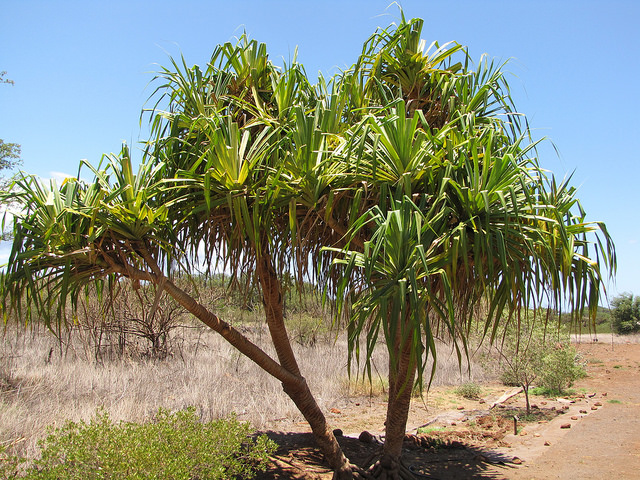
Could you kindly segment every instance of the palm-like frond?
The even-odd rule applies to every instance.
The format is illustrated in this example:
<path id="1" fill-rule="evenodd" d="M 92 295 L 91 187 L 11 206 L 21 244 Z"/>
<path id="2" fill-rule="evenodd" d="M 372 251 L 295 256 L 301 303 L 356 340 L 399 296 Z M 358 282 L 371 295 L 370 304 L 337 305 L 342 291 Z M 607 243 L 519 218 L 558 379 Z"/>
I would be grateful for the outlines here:
<path id="1" fill-rule="evenodd" d="M 469 68 L 470 61 L 463 50 L 456 47 L 449 53 L 464 52 L 464 64 L 440 71 L 415 51 L 424 47 L 415 41 L 422 24 L 409 22 L 376 33 L 367 44 L 356 71 L 368 81 L 368 112 L 360 123 L 346 132 L 346 144 L 333 157 L 346 164 L 343 184 L 363 185 L 368 198 L 361 203 L 374 207 L 349 226 L 352 250 L 326 249 L 343 276 L 336 286 L 336 299 L 353 298 L 354 315 L 350 320 L 353 351 L 359 356 L 356 338 L 367 331 L 366 363 L 380 331 L 388 341 L 395 341 L 391 323 L 412 325 L 412 336 L 425 335 L 427 347 L 412 349 L 419 375 L 433 340 L 433 332 L 444 326 L 453 340 L 461 339 L 463 348 L 475 306 L 489 303 L 485 332 L 493 338 L 505 315 L 522 308 L 532 308 L 545 304 L 555 307 L 568 303 L 578 311 L 586 304 L 594 309 L 603 277 L 600 266 L 615 270 L 615 252 L 607 233 L 599 224 L 585 224 L 583 213 L 574 214 L 575 192 L 566 185 L 557 186 L 538 166 L 524 118 L 514 111 L 502 67 L 483 59 L 475 71 Z M 435 95 L 449 103 L 437 123 L 428 118 L 430 108 L 420 95 Z M 409 270 L 394 270 L 411 252 L 424 253 L 424 262 L 411 262 Z M 404 218 L 404 228 L 390 229 L 392 218 Z M 440 61 L 451 60 L 446 48 L 433 55 Z M 423 313 L 414 313 L 408 306 L 417 306 L 415 298 L 421 298 Z M 389 346 L 390 356 L 399 354 L 398 345 Z M 413 89 L 419 80 L 429 90 Z M 422 232 L 414 222 L 416 217 L 427 230 Z M 371 108 L 384 98 L 386 107 Z M 594 245 L 599 263 L 591 260 Z M 430 239 L 418 249 L 419 239 Z M 415 218 L 405 213 L 413 208 Z M 422 61 L 424 70 L 415 66 Z"/>
<path id="2" fill-rule="evenodd" d="M 175 252 L 168 215 L 172 203 L 154 204 L 154 200 L 173 188 L 158 176 L 160 165 L 142 164 L 137 173 L 133 173 L 128 150 L 125 146 L 120 155 L 107 157 L 107 166 L 103 169 L 92 169 L 95 175 L 94 181 L 89 183 L 76 179 L 66 179 L 59 188 L 53 180 L 47 186 L 34 176 L 20 176 L 9 194 L 19 209 L 14 224 L 14 242 L 3 285 L 3 297 L 6 307 L 8 301 L 25 298 L 28 306 L 32 301 L 45 319 L 60 318 L 68 297 L 75 302 L 84 285 L 112 275 L 120 268 L 137 267 L 141 262 L 141 249 L 151 250 L 160 263 L 163 258 L 179 257 L 181 253 Z"/>

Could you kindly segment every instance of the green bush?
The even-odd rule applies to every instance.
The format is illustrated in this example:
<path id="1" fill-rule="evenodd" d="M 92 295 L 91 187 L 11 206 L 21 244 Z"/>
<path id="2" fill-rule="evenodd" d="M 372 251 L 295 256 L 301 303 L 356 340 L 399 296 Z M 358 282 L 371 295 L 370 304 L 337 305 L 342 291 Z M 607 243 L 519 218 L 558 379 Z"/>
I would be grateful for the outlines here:
<path id="1" fill-rule="evenodd" d="M 612 300 L 612 318 L 613 316 L 612 326 L 614 331 L 619 334 L 628 334 L 640 331 L 640 297 L 627 293 L 617 297 Z"/>
<path id="2" fill-rule="evenodd" d="M 82 421 L 78 423 L 70 422 L 52 431 L 40 444 L 42 456 L 27 473 L 25 478 L 37 480 L 160 479 L 168 480 L 191 479 L 205 480 L 239 478 L 252 478 L 256 471 L 265 469 L 269 456 L 277 446 L 264 435 L 251 440 L 249 424 L 239 422 L 235 417 L 204 423 L 200 422 L 193 407 L 174 413 L 160 408 L 153 422 L 139 424 L 126 422 L 114 423 L 105 412 L 100 412 L 88 423 Z"/>
<path id="3" fill-rule="evenodd" d="M 26 460 L 13 455 L 9 455 L 6 451 L 6 447 L 0 446 L 0 479 L 10 479 L 18 477 L 22 467 Z"/>
<path id="4" fill-rule="evenodd" d="M 551 325 L 546 324 L 542 315 L 532 312 L 523 318 L 520 327 L 512 326 L 508 327 L 499 346 L 498 351 L 501 358 L 500 373 L 501 380 L 507 385 L 521 386 L 525 394 L 527 413 L 530 413 L 529 390 L 532 385 L 538 385 L 551 394 L 561 394 L 572 385 L 574 381 L 586 375 L 583 363 L 577 351 L 570 345 L 568 335 L 561 330 L 554 330 Z"/>
<path id="5" fill-rule="evenodd" d="M 475 383 L 468 382 L 458 386 L 455 390 L 455 394 L 464 398 L 474 400 L 480 398 L 481 390 L 480 386 Z"/>
<path id="6" fill-rule="evenodd" d="M 561 343 L 550 345 L 542 353 L 539 363 L 539 379 L 538 383 L 549 391 L 560 394 L 573 385 L 574 381 L 584 377 L 586 374 L 581 357 L 574 347 L 569 344 Z"/>

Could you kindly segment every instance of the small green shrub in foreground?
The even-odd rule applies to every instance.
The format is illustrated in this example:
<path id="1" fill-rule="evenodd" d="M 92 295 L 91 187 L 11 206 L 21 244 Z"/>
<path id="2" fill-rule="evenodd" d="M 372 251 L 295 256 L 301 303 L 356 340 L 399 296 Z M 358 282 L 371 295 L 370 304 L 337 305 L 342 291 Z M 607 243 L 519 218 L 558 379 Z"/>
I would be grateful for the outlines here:
<path id="1" fill-rule="evenodd" d="M 21 469 L 21 467 L 26 461 L 25 459 L 12 455 L 6 454 L 6 447 L 0 445 L 0 479 L 8 479 L 17 478 Z"/>
<path id="2" fill-rule="evenodd" d="M 433 432 L 446 431 L 446 427 L 442 426 L 429 426 L 427 427 L 419 427 L 417 430 L 417 434 L 428 434 Z"/>
<path id="3" fill-rule="evenodd" d="M 88 423 L 82 421 L 78 423 L 70 422 L 52 431 L 40 444 L 42 456 L 27 473 L 25 478 L 37 480 L 160 479 L 167 480 L 252 478 L 257 470 L 265 470 L 269 455 L 275 450 L 276 445 L 264 435 L 250 440 L 251 429 L 248 424 L 240 422 L 234 417 L 204 423 L 200 422 L 193 407 L 173 413 L 160 408 L 154 421 L 141 424 L 125 422 L 114 423 L 105 412 L 100 412 Z"/>

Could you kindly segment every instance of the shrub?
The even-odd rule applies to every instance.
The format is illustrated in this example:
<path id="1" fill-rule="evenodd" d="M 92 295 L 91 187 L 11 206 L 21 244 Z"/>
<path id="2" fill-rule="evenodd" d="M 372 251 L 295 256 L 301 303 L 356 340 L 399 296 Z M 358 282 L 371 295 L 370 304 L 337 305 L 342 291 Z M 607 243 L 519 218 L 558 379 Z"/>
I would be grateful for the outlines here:
<path id="1" fill-rule="evenodd" d="M 559 394 L 572 385 L 574 381 L 586 375 L 583 363 L 577 351 L 569 343 L 568 336 L 558 331 L 552 333 L 547 327 L 543 319 L 533 316 L 525 317 L 520 329 L 510 326 L 505 333 L 503 341 L 498 350 L 501 358 L 501 380 L 508 385 L 518 385 L 522 387 L 525 395 L 527 410 L 530 414 L 529 389 L 533 384 L 541 386 L 550 393 Z"/>
<path id="2" fill-rule="evenodd" d="M 510 326 L 505 333 L 502 343 L 497 347 L 501 359 L 500 368 L 500 378 L 505 385 L 514 386 L 521 386 L 525 395 L 527 414 L 530 414 L 529 388 L 538 377 L 538 366 L 541 352 L 544 347 L 544 331 L 533 323 L 521 329 Z"/>
<path id="3" fill-rule="evenodd" d="M 627 293 L 617 297 L 612 300 L 612 318 L 613 316 L 612 326 L 614 331 L 619 334 L 627 334 L 640 331 L 640 297 Z"/>
<path id="4" fill-rule="evenodd" d="M 551 392 L 560 394 L 573 385 L 574 381 L 584 377 L 586 374 L 581 357 L 574 347 L 568 344 L 559 343 L 552 345 L 547 344 L 547 348 L 543 351 L 539 363 L 539 384 Z"/>
<path id="5" fill-rule="evenodd" d="M 22 458 L 6 453 L 6 447 L 0 445 L 0 479 L 9 479 L 18 477 L 22 467 L 26 460 Z"/>
<path id="6" fill-rule="evenodd" d="M 268 457 L 275 449 L 276 445 L 265 436 L 249 439 L 250 429 L 248 424 L 239 422 L 235 417 L 203 423 L 198 420 L 194 407 L 173 413 L 160 408 L 153 422 L 139 424 L 126 422 L 114 423 L 105 412 L 100 412 L 88 423 L 82 421 L 78 423 L 70 422 L 52 431 L 40 444 L 42 455 L 28 472 L 25 478 L 36 480 L 48 480 L 157 479 L 161 478 L 170 480 L 252 478 L 257 470 L 265 470 Z"/>
<path id="7" fill-rule="evenodd" d="M 467 382 L 459 386 L 455 390 L 455 394 L 464 398 L 474 400 L 479 398 L 481 394 L 481 390 L 480 386 L 475 383 L 471 382 Z"/>

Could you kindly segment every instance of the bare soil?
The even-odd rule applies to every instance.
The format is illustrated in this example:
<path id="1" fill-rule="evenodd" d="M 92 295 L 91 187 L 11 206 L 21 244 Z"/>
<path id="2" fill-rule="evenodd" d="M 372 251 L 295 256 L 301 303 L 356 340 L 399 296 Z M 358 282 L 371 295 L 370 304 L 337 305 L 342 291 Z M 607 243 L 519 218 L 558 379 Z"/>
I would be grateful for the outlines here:
<path id="1" fill-rule="evenodd" d="M 404 464 L 416 474 L 416 478 L 447 479 L 604 479 L 639 479 L 640 462 L 640 345 L 635 338 L 630 344 L 620 337 L 600 337 L 596 343 L 587 338 L 577 345 L 587 361 L 588 377 L 576 383 L 573 394 L 563 398 L 532 397 L 534 416 L 526 417 L 524 406 L 524 395 L 520 393 L 491 408 L 496 400 L 514 393 L 512 388 L 495 385 L 483 386 L 482 399 L 468 400 L 455 395 L 452 388 L 440 387 L 433 389 L 424 400 L 416 399 L 412 402 L 403 457 Z M 379 397 L 350 398 L 331 408 L 327 414 L 332 425 L 342 432 L 339 440 L 346 454 L 354 464 L 365 466 L 376 459 L 384 433 L 385 402 Z M 331 475 L 305 423 L 287 425 L 287 432 L 267 432 L 280 445 L 269 470 L 259 480 L 284 479 L 330 479 Z M 514 416 L 518 417 L 515 427 L 518 433 L 514 435 Z"/>

